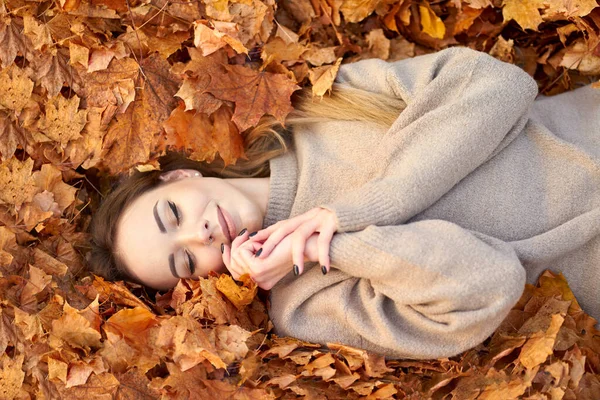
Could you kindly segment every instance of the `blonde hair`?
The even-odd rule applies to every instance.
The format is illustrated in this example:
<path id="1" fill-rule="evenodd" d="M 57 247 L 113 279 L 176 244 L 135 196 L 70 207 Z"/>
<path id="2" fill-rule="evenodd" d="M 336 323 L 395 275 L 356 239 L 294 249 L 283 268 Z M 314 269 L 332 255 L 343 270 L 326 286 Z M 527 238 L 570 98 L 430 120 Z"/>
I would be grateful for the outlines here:
<path id="1" fill-rule="evenodd" d="M 203 176 L 225 178 L 256 177 L 266 177 L 270 176 L 269 160 L 288 151 L 286 136 L 293 134 L 294 127 L 321 122 L 340 120 L 370 122 L 386 127 L 390 126 L 406 105 L 401 99 L 353 88 L 346 85 L 334 84 L 331 95 L 320 98 L 313 97 L 309 89 L 303 89 L 295 94 L 293 100 L 296 109 L 289 114 L 284 126 L 271 116 L 262 117 L 257 126 L 245 133 L 244 145 L 247 159 L 240 159 L 236 164 L 225 166 L 221 158 L 210 164 L 189 160 L 178 154 L 170 154 L 160 159 L 161 170 L 141 172 L 137 171 L 120 184 L 114 191 L 108 194 L 95 214 L 91 225 L 92 249 L 89 265 L 91 272 L 110 280 L 120 280 L 124 279 L 144 284 L 133 277 L 115 252 L 115 235 L 118 222 L 123 210 L 139 196 L 162 183 L 159 178 L 162 172 L 183 168 L 195 169 L 201 172 Z"/>

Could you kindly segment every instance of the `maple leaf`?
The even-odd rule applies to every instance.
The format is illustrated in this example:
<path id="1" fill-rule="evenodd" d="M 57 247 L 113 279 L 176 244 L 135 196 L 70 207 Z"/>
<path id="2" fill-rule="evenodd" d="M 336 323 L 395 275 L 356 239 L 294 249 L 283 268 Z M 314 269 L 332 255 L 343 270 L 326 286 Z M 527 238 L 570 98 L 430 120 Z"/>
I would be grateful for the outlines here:
<path id="1" fill-rule="evenodd" d="M 175 316 L 161 322 L 156 344 L 164 349 L 168 349 L 172 359 L 181 370 L 185 371 L 197 365 L 207 359 L 211 364 L 217 368 L 226 368 L 227 366 L 224 362 L 217 354 L 216 350 L 209 340 L 206 334 L 198 322 L 179 316 Z"/>
<path id="2" fill-rule="evenodd" d="M 48 25 L 38 23 L 37 19 L 30 15 L 26 15 L 23 17 L 24 27 L 24 34 L 29 37 L 33 45 L 33 49 L 40 50 L 45 46 L 52 46 L 53 43 Z"/>
<path id="3" fill-rule="evenodd" d="M 68 99 L 59 94 L 46 103 L 46 112 L 44 117 L 40 120 L 39 125 L 40 130 L 45 133 L 47 137 L 59 143 L 64 147 L 70 141 L 81 137 L 80 133 L 85 125 L 87 120 L 87 110 L 79 110 L 80 99 L 76 95 Z"/>
<path id="4" fill-rule="evenodd" d="M 53 98 L 58 94 L 65 83 L 74 91 L 79 94 L 82 86 L 82 81 L 77 69 L 68 64 L 69 54 L 68 49 L 61 49 L 56 50 L 56 56 L 49 53 L 42 53 L 37 51 L 30 57 L 31 67 L 34 72 L 31 76 L 35 79 L 36 85 L 39 84 L 47 90 L 48 98 Z"/>
<path id="5" fill-rule="evenodd" d="M 193 111 L 183 111 L 183 107 L 180 106 L 173 111 L 170 117 L 164 124 L 166 135 L 166 144 L 174 149 L 183 150 L 189 153 L 191 159 L 213 162 L 217 152 L 221 155 L 226 165 L 235 163 L 237 159 L 243 156 L 243 140 L 236 127 L 231 122 L 231 114 L 225 106 L 211 116 Z"/>
<path id="6" fill-rule="evenodd" d="M 127 169 L 137 164 L 146 162 L 149 158 L 150 154 L 154 149 L 158 140 L 156 136 L 161 132 L 161 127 L 155 119 L 155 115 L 146 98 L 145 91 L 142 96 L 136 100 L 129 106 L 124 114 L 117 115 L 109 127 L 103 142 L 103 149 L 101 157 L 101 164 L 112 173 L 117 173 Z"/>
<path id="7" fill-rule="evenodd" d="M 313 95 L 322 97 L 326 92 L 331 90 L 333 83 L 338 72 L 341 64 L 342 58 L 338 58 L 335 64 L 318 67 L 313 69 L 309 71 L 309 78 L 312 84 L 312 91 Z"/>
<path id="8" fill-rule="evenodd" d="M 344 17 L 347 22 L 358 22 L 362 20 L 374 11 L 381 1 L 382 0 L 347 0 L 349 1 L 344 1 L 340 9 Z"/>
<path id="9" fill-rule="evenodd" d="M 272 115 L 279 121 L 283 123 L 287 114 L 293 110 L 290 99 L 292 93 L 300 88 L 294 82 L 284 75 L 265 72 L 257 72 L 248 68 L 237 65 L 224 65 L 221 73 L 217 72 L 216 68 L 210 71 L 211 80 L 205 89 L 220 99 L 235 102 L 235 109 L 233 120 L 241 131 L 256 125 L 261 117 L 266 114 Z"/>
<path id="10" fill-rule="evenodd" d="M 107 281 L 102 277 L 94 275 L 94 280 L 91 285 L 77 285 L 76 288 L 88 298 L 93 300 L 97 295 L 102 303 L 109 301 L 115 304 L 124 306 L 144 309 L 150 312 L 150 308 L 130 291 L 127 288 L 122 282 L 115 282 Z"/>
<path id="11" fill-rule="evenodd" d="M 13 157 L 0 164 L 0 186 L 2 189 L 0 192 L 0 204 L 6 204 L 14 206 L 17 212 L 23 203 L 32 201 L 33 197 L 37 191 L 32 173 L 33 165 L 33 159 L 29 158 L 22 162 Z"/>
<path id="12" fill-rule="evenodd" d="M 0 155 L 5 160 L 11 158 L 19 145 L 23 149 L 27 144 L 24 132 L 20 129 L 15 121 L 13 121 L 13 113 L 9 114 L 3 111 L 0 111 Z"/>
<path id="13" fill-rule="evenodd" d="M 543 22 L 541 15 L 538 9 L 544 7 L 544 0 L 503 0 L 502 14 L 505 22 L 507 22 L 513 19 L 524 29 L 530 29 L 537 30 L 538 26 Z"/>
<path id="14" fill-rule="evenodd" d="M 15 235 L 11 230 L 4 226 L 0 226 L 0 267 L 6 267 L 11 264 L 14 257 L 10 252 L 5 251 L 16 246 L 16 242 Z"/>
<path id="15" fill-rule="evenodd" d="M 62 348 L 65 344 L 88 351 L 92 348 L 98 348 L 102 345 L 100 341 L 101 337 L 100 332 L 93 328 L 88 320 L 82 315 L 80 311 L 72 307 L 65 301 L 63 307 L 63 313 L 61 317 L 52 321 L 52 335 L 49 342 L 50 346 L 55 349 Z"/>
<path id="16" fill-rule="evenodd" d="M 18 67 L 13 64 L 0 72 L 0 108 L 3 107 L 16 112 L 20 112 L 29 102 L 33 90 L 34 84 L 29 78 L 27 72 Z"/>
<path id="17" fill-rule="evenodd" d="M 213 53 L 219 49 L 227 45 L 231 46 L 237 53 L 248 54 L 248 49 L 236 38 L 238 30 L 237 24 L 229 22 L 215 21 L 213 29 L 200 22 L 194 22 L 194 45 L 202 50 L 202 55 L 206 56 Z"/>
<path id="18" fill-rule="evenodd" d="M 31 45 L 28 38 L 27 38 L 21 33 L 23 29 L 22 24 L 19 18 L 11 18 L 3 12 L 0 16 L 0 58 L 2 62 L 2 67 L 5 68 L 12 64 L 18 53 L 21 53 L 25 57 L 29 52 L 28 50 Z"/>

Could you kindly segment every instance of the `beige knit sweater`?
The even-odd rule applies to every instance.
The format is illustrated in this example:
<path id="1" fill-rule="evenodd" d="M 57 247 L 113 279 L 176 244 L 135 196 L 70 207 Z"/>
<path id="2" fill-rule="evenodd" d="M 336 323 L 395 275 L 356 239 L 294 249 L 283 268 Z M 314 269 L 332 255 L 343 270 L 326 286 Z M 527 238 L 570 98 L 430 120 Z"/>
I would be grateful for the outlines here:
<path id="1" fill-rule="evenodd" d="M 341 66 L 337 80 L 349 85 L 402 98 L 408 105 L 388 131 L 372 124 L 340 121 L 316 124 L 294 133 L 291 151 L 271 161 L 270 195 L 264 227 L 299 214 L 319 205 L 336 212 L 340 228 L 332 240 L 330 251 L 332 270 L 324 276 L 316 263 L 306 263 L 303 275 L 296 277 L 290 273 L 272 289 L 270 314 L 277 333 L 319 343 L 339 342 L 395 357 L 434 358 L 454 355 L 480 343 L 495 330 L 521 295 L 526 281 L 534 283 L 541 272 L 547 268 L 564 273 L 585 310 L 600 318 L 600 109 L 600 91 L 587 87 L 563 95 L 535 100 L 537 88 L 533 79 L 518 67 L 498 61 L 488 55 L 463 48 L 451 48 L 437 53 L 391 63 L 374 59 Z"/>

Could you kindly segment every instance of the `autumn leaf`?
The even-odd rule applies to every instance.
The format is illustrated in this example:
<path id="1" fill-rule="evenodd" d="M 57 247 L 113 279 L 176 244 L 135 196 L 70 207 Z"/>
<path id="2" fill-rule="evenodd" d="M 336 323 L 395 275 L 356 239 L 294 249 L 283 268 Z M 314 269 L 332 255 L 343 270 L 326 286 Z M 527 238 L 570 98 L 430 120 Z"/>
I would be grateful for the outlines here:
<path id="1" fill-rule="evenodd" d="M 339 68 L 341 64 L 342 58 L 338 58 L 335 64 L 318 67 L 313 69 L 309 71 L 309 78 L 312 84 L 312 91 L 313 95 L 322 97 L 327 92 L 331 90 L 334 80 L 338 72 Z"/>
<path id="2" fill-rule="evenodd" d="M 446 32 L 446 28 L 443 21 L 439 18 L 427 3 L 424 3 L 424 5 L 419 5 L 420 17 L 421 24 L 423 32 L 434 38 L 440 39 L 444 38 Z"/>
<path id="3" fill-rule="evenodd" d="M 100 332 L 91 327 L 90 323 L 86 318 L 81 315 L 80 311 L 72 307 L 65 301 L 63 308 L 63 315 L 52 322 L 52 335 L 49 343 L 52 348 L 59 349 L 63 347 L 63 343 L 88 352 L 91 348 L 99 348 L 101 345 L 101 337 Z"/>
<path id="4" fill-rule="evenodd" d="M 0 186 L 2 189 L 0 192 L 0 204 L 5 204 L 14 206 L 17 211 L 23 203 L 32 201 L 33 197 L 37 191 L 34 178 L 32 175 L 33 163 L 33 159 L 29 158 L 22 162 L 13 157 L 0 164 Z"/>
<path id="5" fill-rule="evenodd" d="M 231 115 L 225 107 L 217 111 L 211 116 L 193 111 L 184 111 L 182 105 L 173 111 L 170 117 L 164 124 L 166 135 L 166 144 L 173 149 L 182 150 L 188 153 L 191 159 L 213 161 L 217 153 L 221 155 L 226 165 L 235 163 L 237 159 L 243 156 L 243 140 L 236 127 L 230 123 Z"/>
<path id="6" fill-rule="evenodd" d="M 29 48 L 31 45 L 28 38 L 25 37 L 22 33 L 22 22 L 17 18 L 10 18 L 4 11 L 0 16 L 2 23 L 0 23 L 0 58 L 2 62 L 2 67 L 5 68 L 12 64 L 18 53 L 24 56 L 29 53 Z"/>
<path id="7" fill-rule="evenodd" d="M 222 274 L 219 278 L 216 284 L 216 288 L 222 293 L 239 309 L 251 303 L 257 293 L 258 287 L 256 283 L 252 280 L 248 274 L 245 274 L 239 277 L 238 281 L 242 282 L 242 286 L 238 286 L 230 275 Z"/>
<path id="8" fill-rule="evenodd" d="M 381 1 L 382 0 L 349 0 L 343 2 L 340 10 L 344 17 L 347 22 L 358 22 L 362 20 L 372 13 Z"/>
<path id="9" fill-rule="evenodd" d="M 283 75 L 266 72 L 257 72 L 245 67 L 237 65 L 231 66 L 223 66 L 223 73 L 213 77 L 205 89 L 220 99 L 235 102 L 235 111 L 232 119 L 241 131 L 257 124 L 260 118 L 266 114 L 272 115 L 278 120 L 283 123 L 286 116 L 292 109 L 290 98 L 291 94 L 299 88 L 293 81 Z"/>

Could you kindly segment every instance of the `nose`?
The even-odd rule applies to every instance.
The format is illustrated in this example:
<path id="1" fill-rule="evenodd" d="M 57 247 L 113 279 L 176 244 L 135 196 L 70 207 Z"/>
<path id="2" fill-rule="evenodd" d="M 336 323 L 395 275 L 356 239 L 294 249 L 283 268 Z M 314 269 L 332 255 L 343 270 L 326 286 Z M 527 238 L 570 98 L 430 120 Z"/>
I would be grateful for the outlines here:
<path id="1" fill-rule="evenodd" d="M 198 244 L 203 245 L 207 245 L 213 241 L 214 237 L 212 234 L 212 230 L 209 226 L 209 222 L 205 221 L 198 225 L 183 229 L 179 231 L 176 239 L 180 244 L 185 245 Z"/>

